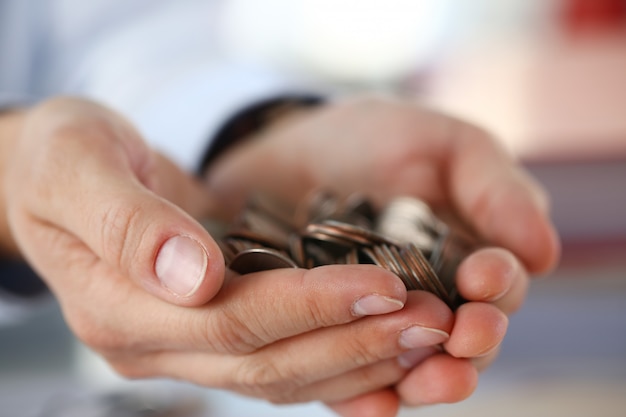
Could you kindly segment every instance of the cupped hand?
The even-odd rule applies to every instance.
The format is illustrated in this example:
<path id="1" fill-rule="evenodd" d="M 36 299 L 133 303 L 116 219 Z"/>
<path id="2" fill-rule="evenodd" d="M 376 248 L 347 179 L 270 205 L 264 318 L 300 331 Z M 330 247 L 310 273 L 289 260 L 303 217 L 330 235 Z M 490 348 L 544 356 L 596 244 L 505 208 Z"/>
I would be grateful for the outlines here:
<path id="1" fill-rule="evenodd" d="M 105 357 L 116 370 L 129 377 L 171 377 L 280 402 L 319 400 L 334 403 L 376 392 L 400 380 L 416 362 L 436 351 L 435 347 L 451 339 L 453 315 L 443 303 L 429 293 L 408 294 L 397 276 L 374 266 L 329 266 L 311 270 L 287 269 L 240 276 L 226 272 L 219 247 L 193 217 L 218 213 L 217 205 L 195 181 L 147 147 L 130 125 L 112 111 L 85 100 L 65 98 L 48 101 L 20 114 L 8 163 L 3 166 L 2 187 L 8 222 L 19 249 L 47 283 L 59 301 L 68 324 L 80 339 Z"/>
<path id="2" fill-rule="evenodd" d="M 519 309 L 525 298 L 529 274 L 545 273 L 555 266 L 559 255 L 559 241 L 549 217 L 548 202 L 544 191 L 498 143 L 482 130 L 472 125 L 407 101 L 376 97 L 367 97 L 336 101 L 315 109 L 295 113 L 222 155 L 205 173 L 206 186 L 213 198 L 221 201 L 225 214 L 239 211 L 251 190 L 260 191 L 296 202 L 313 189 L 326 189 L 340 196 L 361 193 L 380 205 L 399 195 L 411 195 L 425 200 L 437 211 L 468 227 L 489 244 L 466 258 L 459 268 L 456 279 L 460 293 L 468 302 L 456 311 L 450 336 L 444 344 L 444 351 L 405 359 L 411 369 L 392 384 L 345 401 L 329 402 L 334 410 L 345 416 L 394 416 L 400 403 L 413 405 L 460 401 L 471 393 L 477 382 L 477 372 L 492 361 L 506 332 L 507 315 Z M 386 372 L 382 363 L 368 372 Z"/>

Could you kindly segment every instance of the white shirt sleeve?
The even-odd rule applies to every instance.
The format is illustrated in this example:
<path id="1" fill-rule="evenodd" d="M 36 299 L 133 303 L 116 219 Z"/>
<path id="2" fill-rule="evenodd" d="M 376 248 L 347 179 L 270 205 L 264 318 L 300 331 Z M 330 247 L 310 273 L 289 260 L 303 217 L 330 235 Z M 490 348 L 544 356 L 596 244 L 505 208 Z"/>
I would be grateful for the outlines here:
<path id="1" fill-rule="evenodd" d="M 36 100 L 59 94 L 76 95 L 93 99 L 108 105 L 128 118 L 139 130 L 146 140 L 185 169 L 192 170 L 196 168 L 212 136 L 228 117 L 249 104 L 285 93 L 301 93 L 305 82 L 274 66 L 266 67 L 257 60 L 236 60 L 224 50 L 221 31 L 223 0 L 215 0 L 21 0 L 14 2 L 0 2 L 0 95 L 21 96 Z"/>
<path id="2" fill-rule="evenodd" d="M 189 170 L 196 169 L 212 135 L 228 117 L 246 105 L 274 95 L 295 91 L 302 81 L 289 78 L 286 74 L 248 62 L 233 62 L 221 51 L 218 27 L 220 8 L 220 1 L 178 0 L 173 2 L 160 0 L 127 2 L 107 0 L 105 5 L 100 7 L 105 16 L 99 19 L 111 20 L 111 24 L 93 33 L 84 25 L 66 21 L 63 26 L 83 27 L 91 36 L 86 38 L 87 44 L 76 44 L 80 33 L 56 33 L 57 47 L 62 50 L 65 44 L 71 44 L 81 52 L 73 56 L 65 54 L 74 65 L 54 68 L 52 82 L 63 86 L 63 92 L 91 97 L 110 106 L 125 115 L 154 147 L 162 151 L 182 167 Z M 118 12 L 123 12 L 123 19 L 113 20 Z M 103 3 L 101 0 L 92 1 L 83 4 Z"/>
<path id="3" fill-rule="evenodd" d="M 239 67 L 210 65 L 197 65 L 172 75 L 161 83 L 159 89 L 134 95 L 133 100 L 122 100 L 103 89 L 92 92 L 95 98 L 114 107 L 130 119 L 143 135 L 153 146 L 166 154 L 175 162 L 185 169 L 195 171 L 213 136 L 226 120 L 242 108 L 263 98 L 287 92 L 287 88 L 283 80 L 257 70 Z"/>

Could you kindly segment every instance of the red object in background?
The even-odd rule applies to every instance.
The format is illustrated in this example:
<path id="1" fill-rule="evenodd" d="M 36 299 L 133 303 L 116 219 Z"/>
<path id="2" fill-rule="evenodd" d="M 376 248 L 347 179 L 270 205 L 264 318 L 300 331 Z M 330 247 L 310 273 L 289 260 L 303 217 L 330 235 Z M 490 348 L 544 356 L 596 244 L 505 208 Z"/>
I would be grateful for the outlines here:
<path id="1" fill-rule="evenodd" d="M 563 0 L 559 16 L 565 31 L 571 34 L 579 34 L 588 32 L 609 31 L 626 29 L 626 0 Z"/>

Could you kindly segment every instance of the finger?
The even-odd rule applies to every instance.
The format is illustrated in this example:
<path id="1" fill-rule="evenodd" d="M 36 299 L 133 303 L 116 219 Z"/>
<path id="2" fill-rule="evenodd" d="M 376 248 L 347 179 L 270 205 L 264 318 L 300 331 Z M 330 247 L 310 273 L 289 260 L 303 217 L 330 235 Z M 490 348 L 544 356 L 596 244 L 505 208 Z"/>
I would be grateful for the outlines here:
<path id="1" fill-rule="evenodd" d="M 202 227 L 185 212 L 148 189 L 147 186 L 158 188 L 158 176 L 153 173 L 161 166 L 154 161 L 154 156 L 130 128 L 103 109 L 97 108 L 85 116 L 87 110 L 79 109 L 76 119 L 56 121 L 52 126 L 37 127 L 31 136 L 35 138 L 24 146 L 39 147 L 31 150 L 34 163 L 21 169 L 30 186 L 22 192 L 15 190 L 23 203 L 14 208 L 13 212 L 17 217 L 22 210 L 40 221 L 55 225 L 78 237 L 100 258 L 156 296 L 173 303 L 185 305 L 199 305 L 204 303 L 218 291 L 223 280 L 224 264 L 219 248 Z M 43 116 L 35 114 L 33 123 Z M 180 189 L 187 189 L 192 186 L 188 184 Z"/>
<path id="2" fill-rule="evenodd" d="M 547 216 L 548 204 L 546 195 L 533 179 L 526 173 L 492 140 L 483 131 L 459 122 L 452 144 L 449 183 L 454 201 L 464 218 L 474 225 L 487 240 L 503 246 L 511 250 L 520 257 L 531 273 L 544 273 L 554 267 L 559 257 L 559 241 L 555 230 Z"/>
<path id="3" fill-rule="evenodd" d="M 227 381 L 213 381 L 203 373 L 210 371 L 202 365 L 199 370 L 197 364 L 222 362 L 231 359 L 201 352 L 178 353 L 174 352 L 160 352 L 136 358 L 127 357 L 123 360 L 114 361 L 116 369 L 127 376 L 136 378 L 155 377 L 153 376 L 181 378 L 200 385 L 222 388 L 235 391 L 245 395 L 264 399 L 277 404 L 283 404 L 316 401 L 336 403 L 372 392 L 381 390 L 398 382 L 409 370 L 395 358 L 382 360 L 324 380 L 317 381 L 311 384 L 300 385 L 295 381 L 287 379 L 276 384 L 268 385 L 257 379 L 241 379 L 237 378 Z M 415 349 L 415 366 L 440 351 L 436 348 L 428 347 L 420 349 L 419 355 Z M 265 365 L 264 370 L 271 369 L 272 363 Z M 184 369 L 197 371 L 182 374 Z M 237 376 L 237 371 L 230 374 Z M 177 364 L 177 369 L 172 365 Z"/>
<path id="4" fill-rule="evenodd" d="M 297 401 L 310 401 L 318 399 L 327 402 L 336 402 L 361 396 L 367 393 L 381 390 L 398 382 L 411 369 L 417 366 L 429 357 L 441 351 L 437 347 L 428 346 L 410 351 L 411 357 L 401 361 L 397 358 L 383 360 L 345 373 L 340 375 L 305 386 L 292 393 L 289 398 L 293 398 Z"/>
<path id="5" fill-rule="evenodd" d="M 45 267 L 63 304 L 65 314 L 72 328 L 82 340 L 97 350 L 115 353 L 119 351 L 194 350 L 232 354 L 250 353 L 272 342 L 327 326 L 333 326 L 356 320 L 366 315 L 384 314 L 401 309 L 406 298 L 406 289 L 398 277 L 382 268 L 361 265 L 321 267 L 309 270 L 285 269 L 234 277 L 229 280 L 212 302 L 200 308 L 190 309 L 167 304 L 144 292 L 106 264 L 98 261 L 92 253 L 72 236 L 51 227 L 30 226 L 25 232 L 34 234 L 42 244 L 34 249 L 40 251 L 34 257 L 47 259 Z"/>
<path id="6" fill-rule="evenodd" d="M 476 369 L 469 360 L 456 358 L 443 353 L 432 356 L 410 372 L 405 378 L 395 386 L 402 403 L 412 406 L 441 403 L 452 403 L 460 401 L 468 397 L 474 391 L 477 384 L 478 377 Z"/>
<path id="7" fill-rule="evenodd" d="M 383 368 L 386 372 L 385 385 L 394 381 L 406 370 L 408 361 L 418 362 L 420 358 L 414 352 L 406 357 L 407 351 L 439 344 L 448 337 L 445 330 L 451 328 L 453 317 L 446 305 L 430 293 L 417 291 L 410 294 L 410 301 L 403 310 L 384 315 L 367 317 L 342 326 L 333 326 L 279 341 L 248 355 L 223 357 L 218 361 L 210 361 L 202 354 L 176 353 L 159 356 L 158 361 L 150 364 L 150 368 L 158 370 L 165 375 L 188 379 L 201 385 L 226 387 L 231 390 L 239 387 L 248 395 L 265 398 L 272 397 L 272 401 L 304 401 L 322 397 L 336 400 L 362 394 L 363 384 L 380 384 L 366 379 L 358 383 L 353 381 L 349 384 L 336 384 L 331 391 L 320 381 L 331 380 L 345 374 L 359 375 L 359 370 L 386 360 L 392 360 L 395 366 Z M 397 359 L 398 355 L 404 355 L 402 362 Z"/>
<path id="8" fill-rule="evenodd" d="M 329 265 L 310 269 L 280 269 L 238 276 L 230 280 L 217 297 L 203 309 L 211 326 L 206 338 L 213 340 L 222 340 L 224 346 L 215 346 L 219 352 L 249 353 L 276 341 L 322 328 L 334 328 L 338 325 L 352 322 L 364 316 L 386 315 L 402 309 L 408 295 L 401 280 L 395 275 L 381 268 L 369 265 Z M 302 351 L 312 350 L 312 346 L 302 345 Z"/>
<path id="9" fill-rule="evenodd" d="M 521 306 L 525 298 L 529 282 L 528 276 L 524 269 L 517 259 L 508 251 L 498 248 L 485 248 L 477 251 L 463 260 L 457 271 L 456 281 L 457 287 L 462 297 L 467 300 L 489 302 L 498 307 L 507 314 L 517 311 Z"/>
<path id="10" fill-rule="evenodd" d="M 385 359 L 395 358 L 409 350 L 437 345 L 448 339 L 454 317 L 445 304 L 431 294 L 423 291 L 415 291 L 408 294 L 407 303 L 402 310 L 386 315 L 367 317 L 345 326 L 334 326 L 315 332 L 308 333 L 273 344 L 243 359 L 243 368 L 256 370 L 263 369 L 267 363 L 272 362 L 272 373 L 266 372 L 259 378 L 267 386 L 275 381 L 290 380 L 290 387 L 304 386 L 370 365 Z M 303 352 L 308 352 L 306 361 L 298 360 Z M 323 368 L 318 366 L 319 363 L 326 363 Z"/>
<path id="11" fill-rule="evenodd" d="M 140 288 L 127 278 L 102 261 L 82 242 L 75 237 L 49 224 L 33 221 L 20 224 L 21 232 L 31 237 L 38 245 L 29 245 L 28 251 L 34 265 L 45 279 L 60 303 L 67 323 L 77 337 L 87 345 L 100 353 L 145 352 L 155 349 L 162 349 L 188 347 L 191 335 L 199 333 L 201 329 L 192 327 L 192 315 L 195 310 L 165 303 Z"/>
<path id="12" fill-rule="evenodd" d="M 360 396 L 343 401 L 338 402 L 328 403 L 328 407 L 343 417 L 395 417 L 399 409 L 399 400 L 397 395 L 391 388 L 387 388 L 373 392 L 369 392 Z"/>
<path id="13" fill-rule="evenodd" d="M 500 346 L 485 355 L 478 357 L 472 358 L 471 361 L 476 368 L 478 372 L 481 372 L 488 368 L 495 361 L 498 356 L 500 352 Z"/>
<path id="14" fill-rule="evenodd" d="M 456 319 L 450 337 L 444 344 L 445 350 L 455 357 L 466 358 L 481 356 L 486 354 L 499 346 L 505 336 L 508 323 L 508 319 L 506 315 L 496 307 L 487 303 L 475 302 L 469 302 L 459 307 L 456 312 Z"/>

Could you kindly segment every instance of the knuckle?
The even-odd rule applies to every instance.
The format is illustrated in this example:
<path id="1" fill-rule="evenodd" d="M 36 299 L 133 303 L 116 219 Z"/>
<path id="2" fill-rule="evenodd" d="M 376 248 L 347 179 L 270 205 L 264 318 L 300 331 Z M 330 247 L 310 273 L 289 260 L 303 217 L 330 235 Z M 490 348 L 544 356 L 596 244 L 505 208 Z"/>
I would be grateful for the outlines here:
<path id="1" fill-rule="evenodd" d="M 346 352 L 344 356 L 350 359 L 354 367 L 357 368 L 375 363 L 385 359 L 376 349 L 376 340 L 383 340 L 380 338 L 372 335 L 372 337 L 361 340 L 361 338 L 354 338 L 344 345 Z"/>
<path id="2" fill-rule="evenodd" d="M 392 358 L 381 362 L 360 368 L 356 370 L 354 388 L 362 392 L 372 391 L 383 387 L 392 385 L 398 383 L 407 374 L 407 370 L 399 366 L 396 358 Z"/>
<path id="3" fill-rule="evenodd" d="M 219 353 L 236 354 L 245 354 L 253 352 L 267 343 L 252 331 L 250 327 L 236 314 L 230 309 L 223 309 L 220 313 L 219 317 L 202 317 L 205 321 L 205 325 L 201 327 L 203 330 L 201 341 L 204 347 L 209 346 L 214 351 Z"/>
<path id="4" fill-rule="evenodd" d="M 307 329 L 314 329 L 336 325 L 338 321 L 336 312 L 327 301 L 327 296 L 320 294 L 316 291 L 306 291 L 301 299 L 297 300 L 298 308 L 293 310 L 299 312 L 298 321 L 304 323 Z M 306 281 L 313 281 L 317 280 L 317 276 L 325 267 L 320 267 L 315 269 L 303 270 L 300 280 L 300 287 L 305 288 L 307 285 Z"/>
<path id="5" fill-rule="evenodd" d="M 394 326 L 388 326 L 382 322 L 378 324 L 369 325 L 365 328 L 355 329 L 351 331 L 347 328 L 345 336 L 337 340 L 328 350 L 333 353 L 334 358 L 343 358 L 350 363 L 346 364 L 353 370 L 384 361 L 399 354 L 396 341 L 397 335 L 397 331 Z M 362 332 L 366 329 L 366 333 Z"/>
<path id="6" fill-rule="evenodd" d="M 255 360 L 251 361 L 244 361 L 236 372 L 235 382 L 247 393 L 274 403 L 285 403 L 292 402 L 293 392 L 301 385 L 297 376 L 278 366 L 275 362 L 267 360 Z"/>
<path id="7" fill-rule="evenodd" d="M 139 247 L 138 243 L 142 241 L 145 231 L 140 231 L 140 224 L 142 209 L 137 205 L 126 202 L 113 202 L 111 206 L 104 210 L 100 220 L 96 223 L 100 229 L 101 240 L 100 244 L 103 252 L 104 258 L 115 263 L 124 269 L 128 271 L 137 259 L 137 251 Z"/>
<path id="8" fill-rule="evenodd" d="M 314 329 L 318 328 L 327 327 L 334 325 L 337 321 L 335 317 L 327 312 L 319 303 L 319 299 L 312 299 L 307 299 L 303 314 L 304 315 L 303 320 L 307 325 L 308 329 Z"/>

